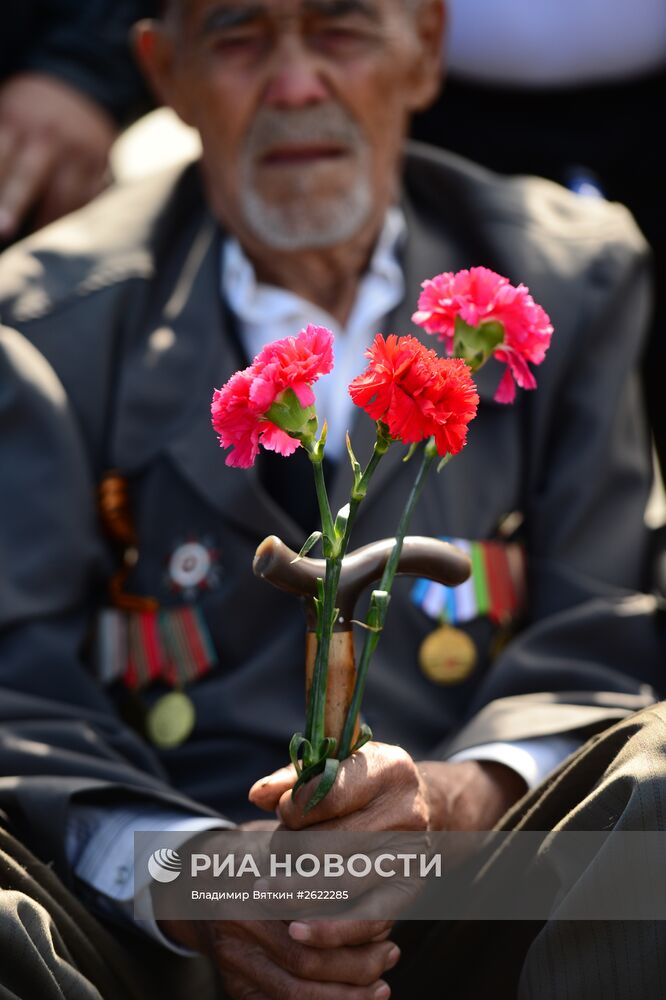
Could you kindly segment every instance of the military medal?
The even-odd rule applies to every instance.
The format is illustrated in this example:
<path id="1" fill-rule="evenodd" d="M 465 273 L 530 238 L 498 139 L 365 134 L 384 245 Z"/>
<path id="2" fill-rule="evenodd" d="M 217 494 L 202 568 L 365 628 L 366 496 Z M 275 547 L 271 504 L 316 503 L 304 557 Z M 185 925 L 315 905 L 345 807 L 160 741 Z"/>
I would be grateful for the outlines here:
<path id="1" fill-rule="evenodd" d="M 170 559 L 169 570 L 170 577 L 174 584 L 182 589 L 187 589 L 198 586 L 207 577 L 211 567 L 211 557 L 208 550 L 198 542 L 190 542 L 177 548 Z"/>
<path id="2" fill-rule="evenodd" d="M 477 660 L 477 653 L 475 645 L 471 638 L 464 632 L 445 623 L 426 637 L 419 648 L 419 663 L 424 674 L 433 682 L 444 685 L 461 683 L 468 678 L 475 668 Z"/>
<path id="3" fill-rule="evenodd" d="M 129 612 L 116 609 L 105 609 L 98 618 L 96 660 L 98 676 L 105 684 L 121 681 L 130 691 L 141 692 L 159 681 L 175 689 L 161 698 L 152 706 L 147 715 L 146 734 L 155 745 L 164 748 L 178 745 L 188 738 L 194 725 L 195 709 L 184 689 L 190 683 L 199 680 L 217 665 L 217 655 L 203 614 L 198 607 L 188 605 L 162 609 L 155 612 Z"/>
<path id="4" fill-rule="evenodd" d="M 199 592 L 212 589 L 218 585 L 220 576 L 219 561 L 219 553 L 212 539 L 207 537 L 200 540 L 192 538 L 176 545 L 169 559 L 166 574 L 166 582 L 170 589 L 179 593 L 188 601 L 195 601 Z"/>
<path id="5" fill-rule="evenodd" d="M 110 580 L 109 595 L 112 606 L 101 610 L 97 620 L 94 654 L 97 675 L 104 684 L 123 683 L 138 704 L 137 694 L 158 682 L 176 689 L 158 699 L 145 715 L 145 733 L 155 746 L 165 749 L 180 745 L 192 734 L 196 718 L 195 706 L 183 689 L 190 683 L 203 677 L 217 665 L 217 655 L 204 615 L 195 603 L 163 608 L 155 598 L 127 593 L 124 586 L 139 557 L 136 534 L 131 514 L 129 483 L 116 469 L 104 476 L 99 488 L 99 512 L 106 531 L 118 547 L 123 564 Z M 168 585 L 189 601 L 194 601 L 199 591 L 212 588 L 218 581 L 218 553 L 210 539 L 196 540 L 191 538 L 175 547 L 168 561 Z M 138 717 L 144 718 L 143 707 Z"/>
<path id="6" fill-rule="evenodd" d="M 444 684 L 462 683 L 473 671 L 477 662 L 477 651 L 471 638 L 455 626 L 485 615 L 499 628 L 491 647 L 491 656 L 495 656 L 512 635 L 513 627 L 525 604 L 525 564 L 523 547 L 519 544 L 499 541 L 470 542 L 461 538 L 443 538 L 468 554 L 472 565 L 472 575 L 463 584 L 452 588 L 427 579 L 419 579 L 411 590 L 412 601 L 430 618 L 440 623 L 440 627 L 427 636 L 419 649 L 419 663 L 425 675 L 435 683 Z"/>
<path id="7" fill-rule="evenodd" d="M 177 747 L 187 740 L 194 728 L 196 717 L 194 706 L 189 697 L 183 691 L 172 691 L 158 700 L 148 713 L 146 724 L 146 731 L 152 743 L 160 749 L 167 749 Z"/>

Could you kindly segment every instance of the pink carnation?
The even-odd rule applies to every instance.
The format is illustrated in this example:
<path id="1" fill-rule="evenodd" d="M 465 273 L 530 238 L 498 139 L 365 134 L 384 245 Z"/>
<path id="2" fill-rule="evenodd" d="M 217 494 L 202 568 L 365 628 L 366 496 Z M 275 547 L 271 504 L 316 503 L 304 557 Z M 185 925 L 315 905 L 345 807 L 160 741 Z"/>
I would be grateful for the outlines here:
<path id="1" fill-rule="evenodd" d="M 310 325 L 297 336 L 274 342 L 264 348 L 249 367 L 234 374 L 221 389 L 215 390 L 211 408 L 213 426 L 219 437 L 221 448 L 232 448 L 226 459 L 226 464 L 233 467 L 248 468 L 254 464 L 260 445 L 284 456 L 292 455 L 300 445 L 299 439 L 290 435 L 266 418 L 266 414 L 285 390 L 292 389 L 302 407 L 307 408 L 315 402 L 311 387 L 322 374 L 330 372 L 333 366 L 333 334 L 327 329 Z"/>
<path id="2" fill-rule="evenodd" d="M 311 406 L 316 401 L 310 386 L 322 375 L 329 373 L 333 367 L 333 334 L 327 328 L 310 325 L 296 337 L 290 337 L 270 343 L 256 356 L 252 367 L 256 371 L 251 393 L 252 402 L 264 411 L 270 408 L 278 395 L 287 388 L 292 389 L 303 407 Z"/>
<path id="3" fill-rule="evenodd" d="M 543 361 L 551 339 L 553 328 L 545 311 L 533 299 L 525 285 L 512 286 L 506 278 L 484 267 L 475 267 L 468 270 L 443 273 L 423 283 L 417 311 L 412 317 L 413 321 L 444 342 L 449 353 L 453 352 L 456 317 L 460 316 L 469 326 L 476 327 L 485 322 L 496 321 L 503 325 L 504 339 L 494 350 L 494 356 L 507 366 L 495 396 L 497 402 L 512 402 L 515 397 L 515 380 L 521 388 L 530 389 L 536 388 L 536 382 L 527 362 L 537 365 Z"/>

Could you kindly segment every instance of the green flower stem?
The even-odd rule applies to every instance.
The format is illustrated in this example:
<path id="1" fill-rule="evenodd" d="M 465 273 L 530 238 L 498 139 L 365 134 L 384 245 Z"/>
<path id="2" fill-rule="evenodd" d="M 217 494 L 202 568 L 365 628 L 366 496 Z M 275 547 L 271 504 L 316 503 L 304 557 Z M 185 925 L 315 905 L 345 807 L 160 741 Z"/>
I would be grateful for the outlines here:
<path id="1" fill-rule="evenodd" d="M 316 757 L 320 743 L 325 736 L 323 722 L 325 715 L 325 704 L 328 669 L 328 661 L 334 609 L 343 555 L 335 553 L 334 538 L 334 525 L 323 472 L 322 455 L 309 452 L 312 463 L 323 534 L 326 557 L 323 598 L 322 604 L 318 607 L 317 628 L 317 648 L 311 688 L 308 700 L 305 735 Z M 306 766 L 311 762 L 305 761 Z"/>
<path id="2" fill-rule="evenodd" d="M 352 699 L 346 718 L 338 754 L 341 760 L 350 755 L 356 720 L 359 714 L 365 688 L 370 662 L 380 638 L 388 606 L 388 598 L 381 602 L 371 603 L 364 643 L 360 657 Z M 406 534 L 415 508 L 432 465 L 437 455 L 434 439 L 430 438 L 424 449 L 422 462 L 402 514 L 396 534 L 395 543 L 384 570 L 381 581 L 377 590 L 389 596 L 395 578 Z"/>
<path id="3" fill-rule="evenodd" d="M 318 755 L 318 748 L 325 737 L 325 718 L 329 652 L 335 612 L 335 603 L 343 559 L 346 553 L 359 506 L 367 493 L 368 485 L 381 459 L 388 449 L 390 442 L 379 428 L 372 456 L 351 498 L 349 515 L 343 537 L 339 539 L 335 538 L 335 530 L 323 473 L 321 454 L 313 450 L 308 451 L 312 463 L 323 533 L 330 541 L 326 546 L 326 566 L 323 593 L 323 600 L 317 624 L 317 649 L 311 689 L 308 701 L 306 721 L 306 738 L 311 744 L 314 754 Z"/>
<path id="4" fill-rule="evenodd" d="M 323 533 L 324 537 L 333 541 L 334 535 L 334 525 L 327 492 L 323 470 L 323 455 L 314 455 L 310 452 L 310 457 L 312 464 L 315 482 L 315 485 Z"/>
<path id="5" fill-rule="evenodd" d="M 341 544 L 341 551 L 343 558 L 346 553 L 355 521 L 358 509 L 361 503 L 365 499 L 370 481 L 381 459 L 389 448 L 391 442 L 378 431 L 372 455 L 357 487 L 352 490 L 349 515 L 345 532 Z"/>

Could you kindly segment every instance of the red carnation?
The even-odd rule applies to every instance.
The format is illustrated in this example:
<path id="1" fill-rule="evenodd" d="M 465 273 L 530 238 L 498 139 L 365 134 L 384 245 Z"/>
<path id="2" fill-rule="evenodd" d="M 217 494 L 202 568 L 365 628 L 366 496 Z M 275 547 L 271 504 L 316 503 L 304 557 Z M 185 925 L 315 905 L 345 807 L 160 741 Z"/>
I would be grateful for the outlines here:
<path id="1" fill-rule="evenodd" d="M 413 337 L 391 335 L 386 339 L 379 333 L 365 355 L 371 360 L 367 370 L 351 382 L 349 389 L 353 401 L 373 418 L 386 424 L 392 437 L 406 444 L 412 444 L 434 436 L 438 453 L 442 455 L 458 453 L 466 442 L 467 426 L 477 413 L 478 396 L 469 368 L 463 360 L 442 358 Z"/>
<path id="2" fill-rule="evenodd" d="M 323 374 L 329 373 L 333 366 L 333 334 L 327 329 L 310 325 L 297 336 L 274 342 L 264 348 L 249 367 L 235 373 L 221 389 L 215 390 L 211 408 L 213 426 L 219 437 L 221 447 L 232 449 L 225 459 L 228 466 L 248 468 L 254 464 L 260 445 L 288 457 L 300 446 L 300 438 L 291 435 L 304 433 L 308 425 L 316 418 L 312 406 L 314 399 L 311 386 Z"/>
<path id="3" fill-rule="evenodd" d="M 413 321 L 444 342 L 449 353 L 453 353 L 457 317 L 470 327 L 481 328 L 486 323 L 499 323 L 503 329 L 503 340 L 492 347 L 494 356 L 507 366 L 495 396 L 497 402 L 512 402 L 515 397 L 515 381 L 524 389 L 536 388 L 536 382 L 527 362 L 537 365 L 543 361 L 551 339 L 553 329 L 547 314 L 533 299 L 525 285 L 514 286 L 504 277 L 484 267 L 475 267 L 458 273 L 447 272 L 423 283 L 417 311 L 412 317 Z"/>

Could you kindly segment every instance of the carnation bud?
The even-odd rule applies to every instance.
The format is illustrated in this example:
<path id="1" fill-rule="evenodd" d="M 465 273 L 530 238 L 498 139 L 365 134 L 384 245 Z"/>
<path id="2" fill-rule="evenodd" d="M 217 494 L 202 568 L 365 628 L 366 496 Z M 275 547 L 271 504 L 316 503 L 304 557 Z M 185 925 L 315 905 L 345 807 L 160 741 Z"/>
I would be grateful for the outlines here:
<path id="1" fill-rule="evenodd" d="M 485 321 L 476 326 L 470 326 L 459 316 L 455 319 L 453 355 L 467 361 L 472 371 L 477 371 L 492 356 L 494 351 L 504 340 L 505 332 L 503 324 L 495 320 Z"/>
<path id="2" fill-rule="evenodd" d="M 316 411 L 314 406 L 303 407 L 292 389 L 288 388 L 278 395 L 272 405 L 266 413 L 265 417 L 289 435 L 308 441 L 314 438 L 318 425 Z"/>

